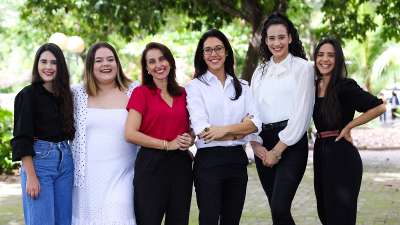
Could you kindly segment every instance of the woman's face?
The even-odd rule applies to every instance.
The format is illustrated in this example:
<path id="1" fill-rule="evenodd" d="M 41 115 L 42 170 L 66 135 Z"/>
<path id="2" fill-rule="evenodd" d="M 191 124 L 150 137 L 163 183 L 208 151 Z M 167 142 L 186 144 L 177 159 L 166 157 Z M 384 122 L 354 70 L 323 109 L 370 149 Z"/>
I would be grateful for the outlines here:
<path id="1" fill-rule="evenodd" d="M 326 43 L 321 46 L 317 53 L 316 62 L 317 68 L 323 76 L 324 75 L 331 75 L 333 70 L 335 67 L 335 52 L 334 48 L 332 44 Z"/>
<path id="2" fill-rule="evenodd" d="M 289 53 L 289 44 L 290 44 L 292 40 L 291 35 L 288 35 L 288 32 L 285 26 L 280 24 L 276 24 L 278 25 L 272 25 L 267 29 L 267 33 L 266 40 L 265 40 L 269 50 L 270 50 L 274 57 L 274 63 L 278 63 L 285 59 Z"/>
<path id="3" fill-rule="evenodd" d="M 152 77 L 153 75 L 153 80 L 167 80 L 171 68 L 170 64 L 160 49 L 150 49 L 146 54 L 146 68 Z"/>
<path id="4" fill-rule="evenodd" d="M 44 51 L 40 56 L 38 63 L 38 72 L 40 76 L 45 83 L 52 83 L 55 78 L 57 74 L 57 60 L 53 53 L 49 51 Z"/>
<path id="5" fill-rule="evenodd" d="M 203 45 L 203 57 L 208 67 L 208 69 L 211 73 L 216 74 L 216 73 L 221 71 L 225 72 L 225 68 L 224 66 L 225 60 L 228 54 L 222 41 L 219 39 L 215 37 L 210 37 L 205 40 L 205 41 Z"/>
<path id="6" fill-rule="evenodd" d="M 118 68 L 117 65 L 116 60 L 113 53 L 110 49 L 104 47 L 98 49 L 95 54 L 95 59 L 93 71 L 97 84 L 106 84 L 114 82 L 116 77 Z"/>

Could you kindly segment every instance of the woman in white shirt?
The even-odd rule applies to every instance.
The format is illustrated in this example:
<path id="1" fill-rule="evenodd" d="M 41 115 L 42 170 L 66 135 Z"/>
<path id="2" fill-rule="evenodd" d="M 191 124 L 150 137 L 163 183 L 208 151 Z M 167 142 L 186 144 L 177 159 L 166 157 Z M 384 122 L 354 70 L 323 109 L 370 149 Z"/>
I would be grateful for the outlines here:
<path id="1" fill-rule="evenodd" d="M 308 144 L 306 132 L 311 119 L 314 102 L 315 91 L 313 66 L 306 59 L 306 55 L 296 29 L 293 24 L 284 14 L 274 13 L 267 18 L 263 25 L 259 57 L 261 64 L 254 72 L 251 83 L 251 88 L 256 106 L 260 114 L 263 125 L 259 136 L 251 135 L 251 143 L 255 156 L 255 160 L 260 180 L 268 199 L 274 224 L 295 224 L 290 211 L 291 204 L 306 167 L 308 155 Z"/>
<path id="2" fill-rule="evenodd" d="M 239 224 L 245 198 L 247 182 L 247 169 L 248 159 L 243 147 L 248 141 L 245 135 L 252 133 L 258 134 L 261 129 L 261 121 L 253 102 L 250 90 L 246 81 L 240 80 L 236 77 L 233 69 L 234 59 L 232 49 L 225 35 L 218 30 L 213 29 L 206 32 L 201 38 L 198 44 L 195 56 L 195 72 L 194 79 L 187 84 L 185 88 L 187 93 L 187 106 L 190 116 L 191 125 L 195 133 L 199 137 L 196 142 L 197 152 L 194 163 L 194 182 L 199 210 L 199 224 L 217 225 L 219 220 L 221 225 L 232 225 Z M 247 115 L 253 115 L 252 119 L 241 120 Z"/>

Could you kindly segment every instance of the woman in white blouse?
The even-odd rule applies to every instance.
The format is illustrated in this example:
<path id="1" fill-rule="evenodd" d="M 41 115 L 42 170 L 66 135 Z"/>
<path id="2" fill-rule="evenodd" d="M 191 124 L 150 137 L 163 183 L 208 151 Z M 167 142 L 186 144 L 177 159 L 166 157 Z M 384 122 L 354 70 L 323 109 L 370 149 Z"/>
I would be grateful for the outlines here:
<path id="1" fill-rule="evenodd" d="M 239 224 L 245 198 L 247 182 L 247 167 L 248 161 L 247 156 L 242 146 L 248 142 L 246 135 L 254 132 L 258 134 L 261 129 L 261 121 L 253 102 L 250 90 L 246 81 L 240 80 L 236 77 L 233 69 L 234 59 L 232 49 L 225 35 L 218 30 L 212 29 L 203 34 L 198 44 L 195 56 L 195 78 L 186 85 L 187 99 L 187 106 L 190 116 L 191 125 L 195 133 L 199 137 L 196 142 L 197 152 L 194 163 L 194 182 L 199 210 L 199 224 L 216 225 L 220 219 L 220 225 L 232 225 Z M 243 122 L 242 119 L 247 115 L 253 115 L 252 119 L 247 117 Z"/>
<path id="2" fill-rule="evenodd" d="M 260 113 L 262 124 L 262 131 L 258 136 L 252 135 L 250 139 L 255 156 L 255 160 L 260 180 L 268 199 L 274 224 L 295 224 L 291 214 L 291 204 L 306 167 L 308 155 L 308 144 L 306 132 L 311 119 L 314 102 L 315 91 L 313 66 L 306 59 L 306 55 L 296 29 L 293 24 L 284 14 L 274 13 L 267 18 L 263 25 L 259 57 L 262 64 L 254 71 L 251 83 L 251 87 L 256 107 Z"/>

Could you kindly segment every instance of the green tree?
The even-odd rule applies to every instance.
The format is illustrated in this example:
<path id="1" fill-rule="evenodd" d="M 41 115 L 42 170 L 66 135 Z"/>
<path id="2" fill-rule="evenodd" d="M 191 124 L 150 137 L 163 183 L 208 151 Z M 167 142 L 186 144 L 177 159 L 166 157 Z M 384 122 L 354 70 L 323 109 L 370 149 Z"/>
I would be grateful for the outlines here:
<path id="1" fill-rule="evenodd" d="M 400 39 L 399 30 L 399 0 L 377 0 L 377 8 L 374 13 L 361 13 L 365 0 L 326 0 L 322 2 L 318 1 L 294 0 L 154 0 L 106 0 L 102 1 L 92 0 L 26 0 L 25 5 L 20 8 L 23 19 L 44 29 L 48 36 L 56 31 L 71 35 L 81 35 L 89 44 L 99 40 L 106 40 L 109 35 L 114 32 L 128 40 L 144 31 L 150 34 L 155 34 L 166 23 L 167 14 L 183 14 L 190 18 L 186 27 L 191 30 L 200 30 L 204 26 L 208 28 L 221 28 L 224 23 L 230 23 L 235 18 L 241 19 L 250 26 L 249 43 L 243 70 L 242 78 L 250 80 L 253 72 L 258 63 L 258 47 L 260 43 L 260 33 L 263 22 L 268 15 L 274 12 L 289 13 L 302 17 L 295 26 L 310 23 L 310 16 L 313 12 L 311 5 L 322 5 L 323 18 L 320 28 L 315 30 L 316 40 L 327 36 L 336 37 L 341 41 L 354 38 L 358 40 L 363 40 L 368 30 L 375 30 L 377 25 L 373 20 L 376 15 L 384 16 L 382 37 L 389 39 L 393 37 Z"/>

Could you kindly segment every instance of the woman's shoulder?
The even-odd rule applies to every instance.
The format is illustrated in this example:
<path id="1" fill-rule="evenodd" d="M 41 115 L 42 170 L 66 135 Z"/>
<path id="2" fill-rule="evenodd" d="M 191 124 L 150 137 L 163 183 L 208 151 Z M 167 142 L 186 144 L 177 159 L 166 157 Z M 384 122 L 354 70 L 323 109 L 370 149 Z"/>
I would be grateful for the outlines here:
<path id="1" fill-rule="evenodd" d="M 83 84 L 79 84 L 71 86 L 71 90 L 74 94 L 77 93 L 81 93 L 85 92 L 85 88 Z"/>
<path id="2" fill-rule="evenodd" d="M 38 84 L 29 84 L 29 85 L 24 87 L 18 94 L 19 95 L 32 94 L 34 93 L 36 89 L 39 89 L 36 87 L 34 87 Z"/>
<path id="3" fill-rule="evenodd" d="M 309 69 L 313 69 L 313 66 L 311 62 L 299 57 L 295 56 L 294 55 L 293 60 L 296 64 L 297 66 Z"/>
<path id="4" fill-rule="evenodd" d="M 360 90 L 362 89 L 354 79 L 349 78 L 345 78 L 339 82 L 338 87 L 339 94 L 345 94 L 351 92 L 351 91 Z"/>
<path id="5" fill-rule="evenodd" d="M 141 83 L 138 81 L 134 81 L 129 84 L 129 88 L 127 88 L 132 90 L 136 88 L 141 87 Z"/>
<path id="6" fill-rule="evenodd" d="M 241 84 L 241 86 L 249 86 L 249 82 L 241 78 L 238 78 L 238 79 Z"/>

